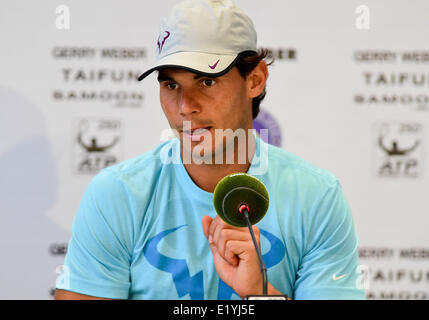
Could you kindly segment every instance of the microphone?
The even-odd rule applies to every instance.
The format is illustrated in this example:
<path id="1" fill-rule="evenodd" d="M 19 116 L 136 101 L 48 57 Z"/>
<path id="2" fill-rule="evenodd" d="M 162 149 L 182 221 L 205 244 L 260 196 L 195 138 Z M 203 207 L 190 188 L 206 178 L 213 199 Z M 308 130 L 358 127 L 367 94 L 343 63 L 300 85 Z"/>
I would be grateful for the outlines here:
<path id="1" fill-rule="evenodd" d="M 267 270 L 262 258 L 261 251 L 257 243 L 252 227 L 252 225 L 260 221 L 265 215 L 269 206 L 269 194 L 264 184 L 258 179 L 245 173 L 236 173 L 224 177 L 215 187 L 213 200 L 215 209 L 220 218 L 228 224 L 237 227 L 248 227 L 257 255 L 262 277 L 262 295 L 267 296 Z"/>
<path id="2" fill-rule="evenodd" d="M 265 215 L 268 209 L 269 203 L 269 194 L 264 184 L 258 179 L 245 173 L 236 173 L 227 176 L 219 181 L 215 188 L 213 200 L 215 209 L 220 218 L 229 224 L 238 227 L 243 227 L 247 226 L 246 218 L 239 209 L 242 204 L 246 205 L 250 210 L 249 220 L 252 225 L 260 221 Z"/>

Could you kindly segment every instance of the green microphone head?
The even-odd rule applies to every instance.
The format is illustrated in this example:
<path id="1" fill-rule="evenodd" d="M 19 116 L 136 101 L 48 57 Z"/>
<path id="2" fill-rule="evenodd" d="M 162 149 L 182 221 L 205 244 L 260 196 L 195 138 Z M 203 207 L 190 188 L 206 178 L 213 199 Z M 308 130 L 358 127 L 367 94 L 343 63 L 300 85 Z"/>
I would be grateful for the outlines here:
<path id="1" fill-rule="evenodd" d="M 220 218 L 229 224 L 238 227 L 247 227 L 246 221 L 239 209 L 242 204 L 249 206 L 249 219 L 252 225 L 260 221 L 265 215 L 268 209 L 269 203 L 269 194 L 264 184 L 258 179 L 245 173 L 236 173 L 224 177 L 215 187 L 213 200 L 215 209 Z"/>

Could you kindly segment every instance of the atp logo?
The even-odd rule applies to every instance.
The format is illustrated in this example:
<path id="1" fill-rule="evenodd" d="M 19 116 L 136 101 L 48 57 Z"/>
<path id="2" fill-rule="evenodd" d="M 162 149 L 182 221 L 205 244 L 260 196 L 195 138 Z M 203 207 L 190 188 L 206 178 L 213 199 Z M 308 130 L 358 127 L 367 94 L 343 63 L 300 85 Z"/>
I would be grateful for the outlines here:
<path id="1" fill-rule="evenodd" d="M 378 123 L 375 128 L 376 150 L 376 159 L 375 157 L 376 172 L 378 177 L 418 177 L 421 173 L 424 160 L 422 147 L 424 135 L 422 125 L 418 123 Z"/>
<path id="2" fill-rule="evenodd" d="M 162 239 L 187 225 L 183 225 L 178 227 L 166 230 L 159 233 L 150 239 L 146 244 L 143 250 L 145 257 L 150 264 L 157 269 L 171 274 L 175 286 L 178 294 L 179 298 L 189 294 L 192 300 L 204 300 L 204 290 L 203 269 L 194 275 L 192 277 L 185 259 L 178 259 L 169 257 L 159 252 L 157 248 Z M 268 269 L 276 265 L 281 262 L 285 255 L 285 247 L 282 241 L 272 234 L 260 228 L 261 235 L 267 239 L 270 243 L 270 251 L 263 255 L 263 259 Z M 223 300 L 231 299 L 234 290 L 220 279 L 219 282 L 217 298 Z"/>
<path id="3" fill-rule="evenodd" d="M 116 119 L 109 119 L 87 118 L 85 119 L 76 119 L 73 121 L 74 133 L 74 145 L 73 151 L 75 172 L 79 174 L 96 174 L 102 169 L 115 164 L 119 162 L 122 156 L 122 138 L 121 121 Z"/>

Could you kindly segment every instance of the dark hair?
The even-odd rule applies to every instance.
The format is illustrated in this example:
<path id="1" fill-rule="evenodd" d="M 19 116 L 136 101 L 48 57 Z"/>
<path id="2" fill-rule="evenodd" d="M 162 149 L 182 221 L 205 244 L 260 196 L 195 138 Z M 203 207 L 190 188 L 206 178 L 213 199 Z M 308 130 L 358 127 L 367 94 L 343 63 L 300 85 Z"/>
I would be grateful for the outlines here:
<path id="1" fill-rule="evenodd" d="M 273 65 L 274 59 L 272 55 L 268 49 L 261 48 L 258 52 L 253 54 L 247 55 L 240 59 L 234 66 L 237 67 L 240 74 L 245 79 L 251 72 L 259 63 L 260 61 L 268 59 L 271 60 L 266 63 L 269 65 Z M 260 105 L 266 94 L 266 86 L 261 94 L 257 97 L 253 98 L 252 105 L 252 114 L 254 120 L 259 113 L 260 109 Z"/>

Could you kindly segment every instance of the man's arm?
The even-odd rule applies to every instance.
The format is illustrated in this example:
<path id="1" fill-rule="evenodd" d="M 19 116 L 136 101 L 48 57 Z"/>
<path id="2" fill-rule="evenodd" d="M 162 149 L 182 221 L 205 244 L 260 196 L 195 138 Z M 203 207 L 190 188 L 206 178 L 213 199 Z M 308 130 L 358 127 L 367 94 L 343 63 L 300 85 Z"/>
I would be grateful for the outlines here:
<path id="1" fill-rule="evenodd" d="M 294 298 L 298 300 L 335 299 L 365 299 L 364 291 L 361 287 L 361 276 L 357 253 L 358 241 L 350 208 L 338 180 L 334 182 L 320 197 L 306 217 L 308 222 L 305 228 L 307 232 L 303 238 L 304 250 L 297 274 L 294 290 Z"/>
<path id="2" fill-rule="evenodd" d="M 69 291 L 58 289 L 55 292 L 54 300 L 59 300 L 111 300 L 109 299 L 103 298 L 85 295 Z"/>
<path id="3" fill-rule="evenodd" d="M 86 299 L 86 295 L 92 297 L 99 297 L 115 299 L 128 299 L 130 284 L 130 262 L 132 247 L 132 240 L 130 236 L 131 220 L 131 214 L 127 196 L 121 183 L 114 173 L 104 170 L 95 176 L 88 186 L 81 200 L 78 211 L 73 221 L 72 232 L 62 270 L 56 281 L 56 289 L 65 291 L 56 293 L 56 298 L 72 299 L 77 298 Z"/>

